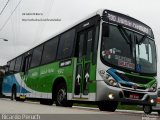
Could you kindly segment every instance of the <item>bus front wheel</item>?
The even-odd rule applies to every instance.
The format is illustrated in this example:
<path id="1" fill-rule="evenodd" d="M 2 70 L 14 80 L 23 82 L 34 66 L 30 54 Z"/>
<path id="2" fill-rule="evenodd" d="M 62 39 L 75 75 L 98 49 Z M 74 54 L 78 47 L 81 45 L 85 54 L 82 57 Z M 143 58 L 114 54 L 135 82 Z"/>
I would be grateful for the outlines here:
<path id="1" fill-rule="evenodd" d="M 72 107 L 73 103 L 72 101 L 68 101 L 67 98 L 67 88 L 65 84 L 64 83 L 60 83 L 62 84 L 57 85 L 56 90 L 56 98 L 55 102 L 56 106 Z"/>
<path id="2" fill-rule="evenodd" d="M 143 108 L 144 113 L 149 114 L 152 112 L 152 107 L 147 105 L 144 105 Z"/>
<path id="3" fill-rule="evenodd" d="M 117 109 L 118 103 L 119 102 L 113 101 L 100 101 L 98 104 L 98 106 L 101 112 L 102 111 L 106 111 L 113 112 Z"/>

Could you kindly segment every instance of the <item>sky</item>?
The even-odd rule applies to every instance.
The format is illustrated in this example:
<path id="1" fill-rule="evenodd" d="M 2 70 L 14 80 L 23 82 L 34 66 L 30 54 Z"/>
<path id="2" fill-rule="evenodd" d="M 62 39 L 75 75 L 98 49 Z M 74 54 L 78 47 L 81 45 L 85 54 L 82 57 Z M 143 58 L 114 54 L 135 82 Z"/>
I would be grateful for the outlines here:
<path id="1" fill-rule="evenodd" d="M 85 17 L 99 9 L 103 8 L 115 11 L 126 14 L 139 20 L 143 22 L 151 27 L 155 36 L 155 39 L 158 51 L 158 56 L 160 56 L 160 48 L 158 48 L 160 44 L 160 0 L 0 0 L 0 38 L 3 38 L 8 39 L 8 42 L 3 41 L 0 39 L 0 65 L 4 65 L 9 60 L 38 44 L 44 41 L 51 36 L 52 36 L 67 27 L 73 24 L 79 20 Z M 21 19 L 33 19 L 58 19 L 58 21 L 24 21 Z M 158 72 L 160 65 L 158 62 Z M 33 15 L 34 13 L 38 13 L 38 15 Z M 28 13 L 31 15 L 26 15 Z"/>

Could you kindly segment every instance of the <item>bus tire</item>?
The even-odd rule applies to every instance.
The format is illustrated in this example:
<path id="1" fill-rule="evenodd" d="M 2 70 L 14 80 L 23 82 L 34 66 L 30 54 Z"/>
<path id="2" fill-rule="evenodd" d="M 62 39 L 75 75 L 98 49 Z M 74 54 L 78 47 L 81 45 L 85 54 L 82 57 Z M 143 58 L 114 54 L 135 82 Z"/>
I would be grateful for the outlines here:
<path id="1" fill-rule="evenodd" d="M 144 113 L 146 114 L 150 114 L 152 111 L 152 106 L 144 105 L 143 108 Z"/>
<path id="2" fill-rule="evenodd" d="M 55 95 L 56 93 L 55 98 L 55 102 L 56 106 L 57 106 L 72 107 L 73 103 L 72 101 L 68 101 L 67 98 L 67 89 L 66 84 L 62 83 L 61 83 L 57 85 L 56 87 L 56 91 Z"/>
<path id="3" fill-rule="evenodd" d="M 40 104 L 47 105 L 53 105 L 53 100 L 47 99 L 41 99 L 40 102 Z"/>
<path id="4" fill-rule="evenodd" d="M 117 109 L 118 103 L 119 102 L 113 101 L 100 101 L 98 104 L 99 110 L 102 111 L 106 111 L 113 112 Z"/>
<path id="5" fill-rule="evenodd" d="M 17 92 L 15 84 L 12 88 L 11 99 L 12 100 L 17 100 Z"/>

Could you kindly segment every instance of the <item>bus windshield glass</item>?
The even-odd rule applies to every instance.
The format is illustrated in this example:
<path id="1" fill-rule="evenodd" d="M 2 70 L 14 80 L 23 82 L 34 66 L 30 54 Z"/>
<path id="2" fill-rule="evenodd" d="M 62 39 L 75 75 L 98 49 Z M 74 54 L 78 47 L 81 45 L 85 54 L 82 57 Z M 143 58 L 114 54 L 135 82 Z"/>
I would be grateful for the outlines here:
<path id="1" fill-rule="evenodd" d="M 136 70 L 143 73 L 156 73 L 156 54 L 155 45 L 154 41 L 153 41 L 148 38 L 144 38 L 142 35 L 136 34 L 136 60 L 137 66 Z"/>
<path id="2" fill-rule="evenodd" d="M 108 25 L 110 24 L 103 23 L 102 38 L 101 56 L 103 62 L 110 66 L 115 66 L 113 67 L 123 69 L 125 70 L 135 72 L 147 74 L 155 74 L 156 72 L 156 53 L 154 41 L 145 36 L 126 29 L 125 28 L 113 25 Z"/>

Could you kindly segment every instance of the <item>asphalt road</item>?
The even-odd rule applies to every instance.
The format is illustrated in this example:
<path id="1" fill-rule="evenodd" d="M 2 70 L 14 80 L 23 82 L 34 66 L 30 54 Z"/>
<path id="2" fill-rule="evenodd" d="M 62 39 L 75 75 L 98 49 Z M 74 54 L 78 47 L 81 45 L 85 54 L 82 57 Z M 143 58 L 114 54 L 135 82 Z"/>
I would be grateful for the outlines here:
<path id="1" fill-rule="evenodd" d="M 12 101 L 8 99 L 1 98 L 0 101 L 0 119 L 11 120 L 17 119 L 22 120 L 20 119 L 26 120 L 30 119 L 47 120 L 160 120 L 160 116 L 159 118 L 156 113 L 155 113 L 151 115 L 147 116 L 141 111 L 130 111 L 118 110 L 115 112 L 103 112 L 96 108 L 91 108 L 77 107 L 75 106 L 71 108 L 59 107 L 58 107 L 54 105 L 50 106 L 44 105 L 40 105 L 39 102 L 34 102 L 26 101 L 24 102 Z"/>

